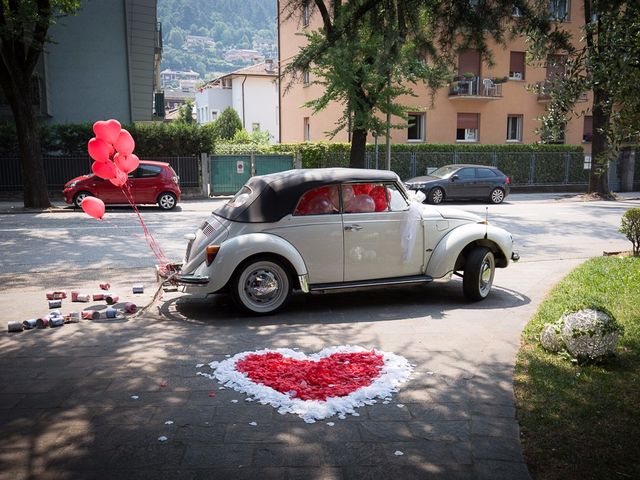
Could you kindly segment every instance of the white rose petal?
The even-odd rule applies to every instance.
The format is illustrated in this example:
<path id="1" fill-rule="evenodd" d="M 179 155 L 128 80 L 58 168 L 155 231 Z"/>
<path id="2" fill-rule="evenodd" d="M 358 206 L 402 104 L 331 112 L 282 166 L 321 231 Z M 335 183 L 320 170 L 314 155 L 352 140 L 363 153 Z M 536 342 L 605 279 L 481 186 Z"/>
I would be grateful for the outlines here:
<path id="1" fill-rule="evenodd" d="M 394 453 L 394 455 L 399 456 L 401 456 L 405 454 L 401 451 L 397 450 Z"/>
<path id="2" fill-rule="evenodd" d="M 252 426 L 257 426 L 257 422 L 253 421 L 248 424 Z"/>
<path id="3" fill-rule="evenodd" d="M 168 440 L 169 439 L 165 436 L 162 436 L 158 437 L 158 439 L 160 442 L 164 442 Z"/>

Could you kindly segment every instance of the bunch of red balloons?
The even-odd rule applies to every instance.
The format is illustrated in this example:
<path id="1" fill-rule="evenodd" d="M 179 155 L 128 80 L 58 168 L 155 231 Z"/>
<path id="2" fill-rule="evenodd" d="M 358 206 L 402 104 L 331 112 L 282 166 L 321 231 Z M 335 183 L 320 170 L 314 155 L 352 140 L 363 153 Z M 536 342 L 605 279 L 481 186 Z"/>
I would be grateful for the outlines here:
<path id="1" fill-rule="evenodd" d="M 135 142 L 131 135 L 126 129 L 122 129 L 120 123 L 114 119 L 104 121 L 96 121 L 93 126 L 95 136 L 88 141 L 88 153 L 94 161 L 91 168 L 94 174 L 101 178 L 108 180 L 114 185 L 121 188 L 125 186 L 128 179 L 128 174 L 136 169 L 139 164 L 139 158 L 133 153 Z M 81 204 L 82 209 L 91 216 L 101 220 L 105 210 L 104 203 L 95 197 L 86 197 Z"/>
<path id="2" fill-rule="evenodd" d="M 109 181 L 117 187 L 123 187 L 127 182 L 128 174 L 136 169 L 139 164 L 139 159 L 133 152 L 135 145 L 134 139 L 128 131 L 121 128 L 121 124 L 117 120 L 112 119 L 105 121 L 96 121 L 93 126 L 95 136 L 88 141 L 88 153 L 94 161 L 92 165 L 92 171 L 98 176 Z"/>

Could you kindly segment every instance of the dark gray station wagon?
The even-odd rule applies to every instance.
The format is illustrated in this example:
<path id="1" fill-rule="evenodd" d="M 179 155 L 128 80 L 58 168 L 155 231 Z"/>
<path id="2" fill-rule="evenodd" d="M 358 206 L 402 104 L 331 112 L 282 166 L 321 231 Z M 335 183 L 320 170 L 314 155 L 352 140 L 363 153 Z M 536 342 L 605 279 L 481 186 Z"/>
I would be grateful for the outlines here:
<path id="1" fill-rule="evenodd" d="M 456 165 L 447 165 L 439 168 L 427 176 L 416 177 L 408 180 L 404 183 L 408 189 L 424 192 L 426 198 L 425 202 L 439 204 L 446 200 L 478 199 L 496 204 L 501 203 L 509 193 L 510 178 L 495 167 L 478 165 L 458 164 Z"/>

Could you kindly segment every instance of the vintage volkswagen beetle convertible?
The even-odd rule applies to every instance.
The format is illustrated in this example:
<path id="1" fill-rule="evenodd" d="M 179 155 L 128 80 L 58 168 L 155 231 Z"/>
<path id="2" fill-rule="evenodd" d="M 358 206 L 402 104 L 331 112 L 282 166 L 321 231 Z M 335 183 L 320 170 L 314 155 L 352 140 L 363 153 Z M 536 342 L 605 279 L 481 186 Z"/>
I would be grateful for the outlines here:
<path id="1" fill-rule="evenodd" d="M 163 272 L 164 280 L 183 286 L 187 293 L 212 293 L 227 291 L 240 309 L 252 314 L 270 314 L 285 306 L 294 289 L 304 292 L 449 280 L 454 272 L 463 276 L 463 293 L 471 300 L 482 300 L 490 293 L 496 267 L 505 268 L 511 259 L 517 260 L 512 237 L 507 231 L 487 224 L 478 216 L 455 209 L 425 205 L 413 200 L 396 174 L 388 171 L 338 168 L 293 170 L 251 178 L 230 201 L 212 213 L 194 234 L 186 235 L 189 241 L 183 263 L 174 265 L 174 273 L 169 277 Z"/>

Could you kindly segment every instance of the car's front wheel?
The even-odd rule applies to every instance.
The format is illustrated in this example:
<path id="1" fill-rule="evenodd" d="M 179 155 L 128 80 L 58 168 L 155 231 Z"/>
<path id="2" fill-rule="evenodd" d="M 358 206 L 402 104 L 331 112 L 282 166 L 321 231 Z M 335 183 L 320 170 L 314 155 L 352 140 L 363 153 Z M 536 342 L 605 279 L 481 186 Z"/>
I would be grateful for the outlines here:
<path id="1" fill-rule="evenodd" d="M 162 210 L 171 210 L 176 206 L 177 202 L 176 196 L 170 192 L 164 192 L 159 195 L 157 203 Z"/>
<path id="2" fill-rule="evenodd" d="M 489 248 L 483 247 L 474 247 L 467 255 L 466 261 L 464 266 L 463 285 L 463 290 L 464 294 L 469 300 L 476 301 L 482 300 L 487 297 L 491 290 L 495 273 L 495 259 L 493 254 Z"/>
<path id="3" fill-rule="evenodd" d="M 253 315 L 265 315 L 274 313 L 285 306 L 291 296 L 292 283 L 287 269 L 278 261 L 269 257 L 253 258 L 242 264 L 236 271 L 231 279 L 230 290 L 231 297 L 238 308 Z"/>
<path id="4" fill-rule="evenodd" d="M 492 204 L 498 204 L 502 203 L 505 197 L 505 193 L 503 189 L 499 188 L 494 188 L 491 192 L 489 197 Z"/>
<path id="5" fill-rule="evenodd" d="M 428 196 L 427 198 L 430 204 L 439 204 L 443 202 L 444 198 L 444 191 L 443 189 L 439 187 L 435 187 L 430 191 Z"/>
<path id="6" fill-rule="evenodd" d="M 75 196 L 73 200 L 75 207 L 80 208 L 81 208 L 81 204 L 83 200 L 87 197 L 88 197 L 92 196 L 90 192 L 84 191 L 79 191 Z"/>

